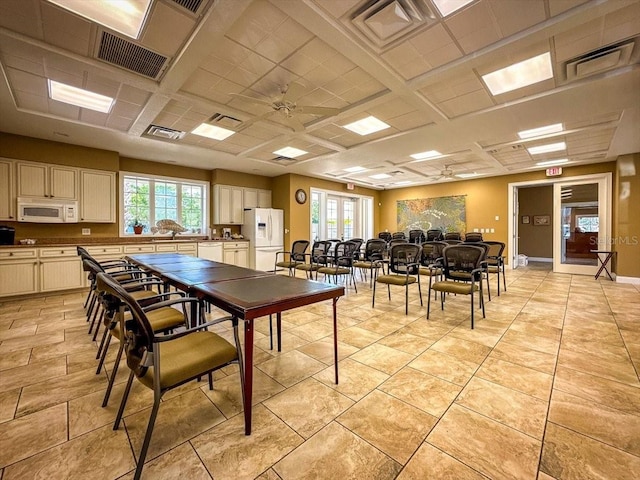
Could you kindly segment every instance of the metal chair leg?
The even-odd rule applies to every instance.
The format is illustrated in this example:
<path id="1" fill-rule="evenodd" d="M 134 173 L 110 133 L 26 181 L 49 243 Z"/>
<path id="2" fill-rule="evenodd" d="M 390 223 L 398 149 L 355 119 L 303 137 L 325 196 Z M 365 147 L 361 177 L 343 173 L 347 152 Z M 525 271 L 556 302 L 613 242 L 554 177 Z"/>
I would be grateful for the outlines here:
<path id="1" fill-rule="evenodd" d="M 125 407 L 131 388 L 135 374 L 134 374 L 133 369 L 130 373 L 120 405 L 116 418 L 114 422 L 113 430 L 118 430 L 124 411 Z"/>
<path id="2" fill-rule="evenodd" d="M 136 470 L 134 476 L 134 480 L 139 480 L 141 476 L 142 471 L 153 431 L 157 415 L 159 409 L 161 393 L 154 391 L 154 402 L 151 413 L 147 429 L 140 454 L 138 459 L 137 464 Z"/>
<path id="3" fill-rule="evenodd" d="M 110 376 L 107 388 L 105 395 L 103 399 L 102 407 L 106 407 L 114 384 L 119 365 L 124 349 L 124 343 L 121 340 L 118 353 L 116 357 L 114 365 L 111 376 Z"/>

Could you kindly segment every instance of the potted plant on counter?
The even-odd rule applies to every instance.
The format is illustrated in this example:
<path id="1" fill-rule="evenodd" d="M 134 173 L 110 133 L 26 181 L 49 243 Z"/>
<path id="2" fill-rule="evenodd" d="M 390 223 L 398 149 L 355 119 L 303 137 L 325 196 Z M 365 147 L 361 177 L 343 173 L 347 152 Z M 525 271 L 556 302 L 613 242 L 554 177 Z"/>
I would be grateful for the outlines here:
<path id="1" fill-rule="evenodd" d="M 134 233 L 134 234 L 139 235 L 137 234 L 142 234 L 145 225 L 141 223 L 138 219 L 135 219 L 131 225 L 133 229 Z"/>

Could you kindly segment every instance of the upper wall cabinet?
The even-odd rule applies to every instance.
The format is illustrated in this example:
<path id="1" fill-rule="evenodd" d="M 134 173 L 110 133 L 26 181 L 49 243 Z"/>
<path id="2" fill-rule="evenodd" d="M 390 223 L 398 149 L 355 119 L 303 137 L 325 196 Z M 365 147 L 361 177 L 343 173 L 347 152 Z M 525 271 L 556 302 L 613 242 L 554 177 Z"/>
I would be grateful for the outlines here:
<path id="1" fill-rule="evenodd" d="M 244 193 L 242 187 L 219 185 L 214 185 L 214 194 L 213 198 L 214 206 L 214 224 L 243 224 L 244 210 L 243 197 Z"/>
<path id="2" fill-rule="evenodd" d="M 244 208 L 271 208 L 271 190 L 266 190 L 250 188 L 243 188 L 243 200 Z"/>
<path id="3" fill-rule="evenodd" d="M 43 197 L 70 200 L 77 200 L 78 196 L 78 168 L 27 162 L 17 162 L 16 166 L 17 176 L 17 197 Z"/>
<path id="4" fill-rule="evenodd" d="M 15 220 L 15 211 L 16 201 L 15 191 L 13 187 L 13 162 L 9 160 L 0 159 L 0 220 Z"/>
<path id="5" fill-rule="evenodd" d="M 80 222 L 107 223 L 116 223 L 116 197 L 117 193 L 115 172 L 88 170 L 80 170 Z"/>
<path id="6" fill-rule="evenodd" d="M 0 159 L 0 220 L 15 221 L 15 198 L 13 178 L 13 166 L 14 162 L 9 160 Z"/>

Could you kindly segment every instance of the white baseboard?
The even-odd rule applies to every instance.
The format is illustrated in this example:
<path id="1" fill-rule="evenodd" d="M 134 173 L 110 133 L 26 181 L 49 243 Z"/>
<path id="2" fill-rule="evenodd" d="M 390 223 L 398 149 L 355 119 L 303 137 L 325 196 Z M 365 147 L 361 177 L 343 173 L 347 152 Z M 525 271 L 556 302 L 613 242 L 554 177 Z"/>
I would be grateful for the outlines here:
<path id="1" fill-rule="evenodd" d="M 528 261 L 552 263 L 553 262 L 553 258 L 541 257 L 528 257 Z"/>
<path id="2" fill-rule="evenodd" d="M 640 285 L 640 278 L 638 277 L 631 277 L 621 276 L 617 275 L 616 277 L 615 275 L 615 281 L 619 283 L 623 283 L 630 284 Z"/>

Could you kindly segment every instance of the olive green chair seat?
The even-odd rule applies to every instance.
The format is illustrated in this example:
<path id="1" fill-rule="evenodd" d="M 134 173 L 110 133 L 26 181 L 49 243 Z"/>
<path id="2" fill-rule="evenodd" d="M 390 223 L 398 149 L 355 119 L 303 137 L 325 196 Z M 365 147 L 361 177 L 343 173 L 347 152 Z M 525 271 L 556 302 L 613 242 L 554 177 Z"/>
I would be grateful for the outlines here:
<path id="1" fill-rule="evenodd" d="M 422 254 L 422 249 L 421 245 L 406 243 L 392 244 L 389 251 L 389 259 L 377 262 L 381 266 L 386 265 L 387 271 L 385 274 L 383 266 L 381 273 L 376 269 L 376 274 L 373 282 L 372 309 L 375 305 L 376 285 L 379 283 L 387 285 L 388 297 L 391 301 L 391 285 L 405 287 L 405 314 L 408 315 L 408 291 L 409 285 L 417 284 L 421 305 L 423 304 L 420 281 L 420 261 Z"/>
<path id="2" fill-rule="evenodd" d="M 478 291 L 478 285 L 464 282 L 459 282 L 453 281 L 446 280 L 434 283 L 431 288 L 436 291 L 454 294 L 467 295 Z"/>
<path id="3" fill-rule="evenodd" d="M 299 264 L 304 263 L 305 259 L 305 254 L 310 242 L 306 240 L 295 240 L 292 245 L 291 251 L 285 251 L 277 252 L 275 258 L 276 258 L 274 270 L 277 270 L 278 267 L 287 269 L 289 273 L 289 276 L 295 276 L 296 266 Z M 283 258 L 279 262 L 278 258 Z"/>
<path id="4" fill-rule="evenodd" d="M 343 242 L 338 242 L 335 247 L 332 255 L 319 255 L 317 261 L 323 265 L 318 268 L 317 273 L 321 273 L 326 277 L 332 277 L 337 284 L 337 277 L 347 277 L 353 285 L 357 294 L 357 287 L 354 274 L 355 255 L 359 248 L 360 243 L 352 241 L 345 241 Z"/>
<path id="5" fill-rule="evenodd" d="M 325 241 L 316 241 L 314 242 L 310 253 L 305 253 L 303 256 L 303 261 L 296 264 L 294 268 L 305 272 L 307 278 L 313 278 L 313 272 L 316 272 L 316 280 L 317 278 L 317 272 L 319 268 L 327 265 L 327 259 L 326 257 L 332 244 L 329 240 Z"/>

